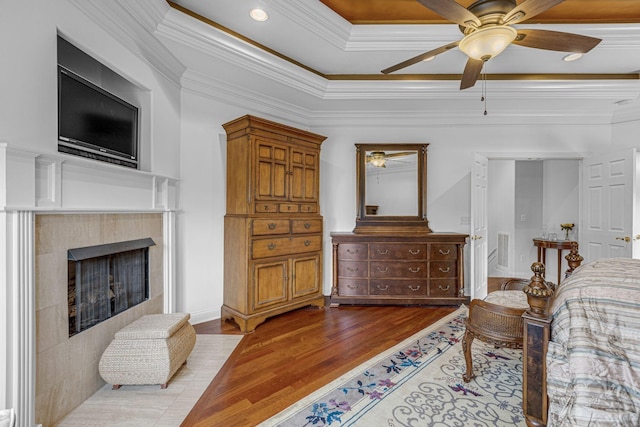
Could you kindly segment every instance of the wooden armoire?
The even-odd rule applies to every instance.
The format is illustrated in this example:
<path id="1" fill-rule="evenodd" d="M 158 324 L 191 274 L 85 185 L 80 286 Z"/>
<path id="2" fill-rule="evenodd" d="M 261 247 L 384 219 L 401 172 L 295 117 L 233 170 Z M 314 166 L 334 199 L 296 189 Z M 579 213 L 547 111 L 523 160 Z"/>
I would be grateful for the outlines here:
<path id="1" fill-rule="evenodd" d="M 251 332 L 267 318 L 308 305 L 325 306 L 322 291 L 322 263 L 323 219 L 319 212 L 319 183 L 320 147 L 325 137 L 253 116 L 246 115 L 223 125 L 227 135 L 227 163 L 226 212 L 224 223 L 224 301 L 221 311 L 221 320 L 233 319 L 243 332 Z"/>

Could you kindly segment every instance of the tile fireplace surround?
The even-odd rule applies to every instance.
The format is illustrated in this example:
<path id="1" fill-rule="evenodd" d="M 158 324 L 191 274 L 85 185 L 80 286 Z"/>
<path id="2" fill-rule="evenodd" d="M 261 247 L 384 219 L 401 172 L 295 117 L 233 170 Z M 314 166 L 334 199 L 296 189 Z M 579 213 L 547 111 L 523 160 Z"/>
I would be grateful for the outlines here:
<path id="1" fill-rule="evenodd" d="M 144 314 L 163 313 L 162 261 L 162 214 L 73 214 L 51 215 L 35 215 L 36 271 L 35 313 L 36 317 L 36 393 L 35 422 L 45 426 L 59 420 L 105 384 L 98 372 L 99 359 L 117 331 Z M 68 333 L 67 268 L 67 249 L 136 239 L 150 237 L 157 243 L 149 249 L 150 283 L 150 299 L 70 338 Z"/>
<path id="2" fill-rule="evenodd" d="M 130 169 L 65 155 L 36 153 L 13 149 L 5 142 L 0 142 L 0 265 L 0 331 L 0 408 L 15 408 L 18 427 L 50 426 L 104 385 L 97 368 L 100 357 L 116 331 L 146 313 L 175 312 L 175 235 L 177 179 L 144 171 Z M 148 300 L 70 338 L 68 334 L 67 271 L 67 249 L 150 237 L 157 244 L 149 249 L 150 296 Z"/>

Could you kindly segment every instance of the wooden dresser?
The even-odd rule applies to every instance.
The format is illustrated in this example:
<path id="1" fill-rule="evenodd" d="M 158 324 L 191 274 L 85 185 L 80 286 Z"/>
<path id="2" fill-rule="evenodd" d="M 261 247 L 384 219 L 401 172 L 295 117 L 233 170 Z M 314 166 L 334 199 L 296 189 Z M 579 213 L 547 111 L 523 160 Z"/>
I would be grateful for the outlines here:
<path id="1" fill-rule="evenodd" d="M 325 137 L 252 116 L 244 116 L 223 125 L 227 134 L 227 191 L 224 239 L 224 304 L 221 310 L 221 320 L 233 319 L 243 332 L 250 332 L 269 317 L 308 305 L 323 306 L 322 275 L 323 220 L 319 213 L 319 180 L 320 146 Z"/>
<path id="2" fill-rule="evenodd" d="M 470 301 L 464 294 L 463 249 L 468 236 L 464 234 L 444 233 L 390 233 L 386 234 L 332 233 L 333 257 L 333 284 L 331 298 L 331 306 L 342 304 L 402 304 L 455 305 Z"/>

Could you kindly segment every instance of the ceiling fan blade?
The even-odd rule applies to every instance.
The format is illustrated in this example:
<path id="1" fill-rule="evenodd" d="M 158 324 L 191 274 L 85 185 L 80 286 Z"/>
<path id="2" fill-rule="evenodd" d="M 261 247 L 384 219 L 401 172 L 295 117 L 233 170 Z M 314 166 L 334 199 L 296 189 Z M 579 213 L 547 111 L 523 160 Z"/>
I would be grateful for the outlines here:
<path id="1" fill-rule="evenodd" d="M 381 71 L 384 74 L 388 74 L 399 70 L 422 61 L 426 59 L 437 55 L 452 49 L 458 46 L 459 40 L 419 55 L 387 68 Z"/>
<path id="2" fill-rule="evenodd" d="M 401 157 L 410 155 L 417 154 L 417 151 L 409 151 L 407 152 L 396 152 L 386 153 L 385 156 L 387 158 Z"/>
<path id="3" fill-rule="evenodd" d="M 534 48 L 566 52 L 584 53 L 588 52 L 601 42 L 601 39 L 570 33 L 545 30 L 529 29 L 518 30 L 518 35 L 512 43 L 523 46 Z"/>
<path id="4" fill-rule="evenodd" d="M 483 67 L 484 61 L 471 58 L 470 57 L 467 61 L 461 80 L 460 89 L 461 90 L 474 86 L 480 74 Z"/>
<path id="5" fill-rule="evenodd" d="M 563 2 L 565 0 L 526 0 L 510 11 L 502 18 L 502 22 L 509 25 L 518 23 L 535 16 Z"/>
<path id="6" fill-rule="evenodd" d="M 461 5 L 453 0 L 418 0 L 422 5 L 435 12 L 441 16 L 462 26 L 477 28 L 482 25 L 478 17 Z"/>

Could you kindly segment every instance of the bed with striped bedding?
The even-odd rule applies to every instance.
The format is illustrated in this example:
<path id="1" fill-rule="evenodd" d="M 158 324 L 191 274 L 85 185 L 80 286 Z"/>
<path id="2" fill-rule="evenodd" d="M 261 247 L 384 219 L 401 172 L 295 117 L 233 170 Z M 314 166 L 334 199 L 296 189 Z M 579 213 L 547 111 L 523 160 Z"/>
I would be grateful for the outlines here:
<path id="1" fill-rule="evenodd" d="M 551 340 L 547 351 L 547 391 L 549 399 L 548 426 L 640 426 L 640 260 L 628 259 L 602 259 L 580 266 L 560 287 L 552 306 Z"/>

